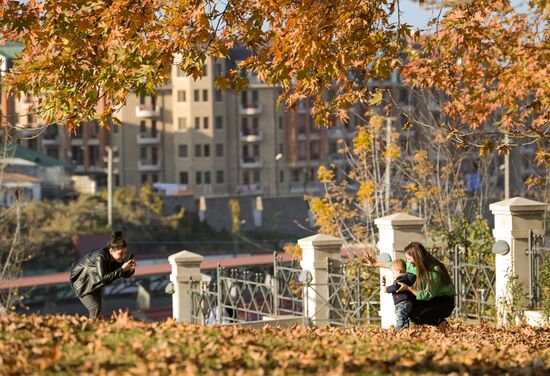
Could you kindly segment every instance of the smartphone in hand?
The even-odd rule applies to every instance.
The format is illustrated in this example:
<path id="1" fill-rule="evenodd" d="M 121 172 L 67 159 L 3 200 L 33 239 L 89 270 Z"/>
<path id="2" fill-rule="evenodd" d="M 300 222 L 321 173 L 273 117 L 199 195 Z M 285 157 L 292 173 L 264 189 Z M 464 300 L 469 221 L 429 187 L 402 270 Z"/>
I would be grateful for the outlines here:
<path id="1" fill-rule="evenodd" d="M 134 260 L 135 258 L 135 256 L 132 252 L 129 256 L 129 259 L 127 260 Z"/>

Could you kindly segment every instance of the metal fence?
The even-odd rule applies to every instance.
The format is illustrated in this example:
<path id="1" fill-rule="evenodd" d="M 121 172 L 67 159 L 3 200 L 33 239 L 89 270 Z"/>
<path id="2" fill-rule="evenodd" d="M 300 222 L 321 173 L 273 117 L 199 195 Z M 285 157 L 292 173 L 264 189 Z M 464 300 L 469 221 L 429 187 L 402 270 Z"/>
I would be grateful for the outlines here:
<path id="1" fill-rule="evenodd" d="M 456 289 L 455 306 L 454 312 L 455 316 L 471 320 L 481 320 L 496 321 L 496 303 L 495 282 L 496 278 L 494 254 L 482 254 L 479 252 L 470 252 L 458 246 L 451 249 L 439 249 L 433 251 L 438 259 L 442 261 L 446 266 L 452 278 Z"/>
<path id="2" fill-rule="evenodd" d="M 323 301 L 315 307 L 318 310 L 328 307 L 330 313 L 329 324 L 341 326 L 381 321 L 378 315 L 379 305 L 379 290 L 378 273 L 371 275 L 365 273 L 360 266 L 334 260 L 328 260 L 328 283 L 323 285 L 312 282 L 308 276 L 309 272 L 302 270 L 296 260 L 286 263 L 274 255 L 273 273 L 253 273 L 218 266 L 216 276 L 212 281 L 191 281 L 191 297 L 193 323 L 211 325 L 212 324 L 239 323 L 261 320 L 266 316 L 294 316 L 303 317 L 304 323 L 308 322 L 307 302 L 324 296 Z M 322 288 L 328 289 L 328 295 L 319 293 Z"/>
<path id="3" fill-rule="evenodd" d="M 544 235 L 536 235 L 530 228 L 529 233 L 528 248 L 527 252 L 529 261 L 529 285 L 528 296 L 530 308 L 535 309 L 542 308 L 543 297 L 549 295 L 550 291 L 547 291 L 545 296 L 545 289 L 550 289 L 550 271 L 548 266 L 550 263 L 550 247 L 544 247 L 545 238 Z M 543 267 L 546 267 L 546 280 L 544 280 L 544 272 Z"/>

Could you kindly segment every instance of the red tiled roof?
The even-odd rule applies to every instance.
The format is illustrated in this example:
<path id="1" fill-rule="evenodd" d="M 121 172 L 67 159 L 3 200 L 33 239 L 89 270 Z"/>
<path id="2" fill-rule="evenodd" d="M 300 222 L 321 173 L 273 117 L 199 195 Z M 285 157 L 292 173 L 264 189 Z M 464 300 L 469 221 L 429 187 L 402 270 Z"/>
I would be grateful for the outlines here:
<path id="1" fill-rule="evenodd" d="M 5 288 L 19 288 L 35 286 L 43 286 L 69 283 L 69 272 L 63 272 L 40 276 L 24 277 L 13 279 L 0 281 L 0 289 Z M 219 264 L 225 267 L 250 266 L 259 265 L 266 265 L 273 262 L 273 254 L 260 255 L 227 259 L 208 260 L 201 262 L 200 269 L 205 270 L 214 269 Z M 167 263 L 152 265 L 139 266 L 139 259 L 134 277 L 163 274 L 170 274 L 171 270 L 171 265 Z M 279 254 L 284 261 L 290 261 L 291 256 L 287 254 Z"/>
<path id="2" fill-rule="evenodd" d="M 44 179 L 39 178 L 19 173 L 7 173 L 5 172 L 2 176 L 2 178 L 3 182 L 18 183 L 39 183 L 44 181 Z"/>

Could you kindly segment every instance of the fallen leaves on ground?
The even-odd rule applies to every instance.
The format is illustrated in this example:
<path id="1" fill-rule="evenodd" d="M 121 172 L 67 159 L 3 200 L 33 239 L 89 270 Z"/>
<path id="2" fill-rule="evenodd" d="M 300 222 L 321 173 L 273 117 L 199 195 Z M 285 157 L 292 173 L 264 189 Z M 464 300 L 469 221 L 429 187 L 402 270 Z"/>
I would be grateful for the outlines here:
<path id="1" fill-rule="evenodd" d="M 0 374 L 27 374 L 182 375 L 210 374 L 222 372 L 229 375 L 344 374 L 407 374 L 428 372 L 432 374 L 479 374 L 544 375 L 550 373 L 550 326 L 497 328 L 489 324 L 467 324 L 461 321 L 452 321 L 443 328 L 416 326 L 399 332 L 371 326 L 348 328 L 308 328 L 302 327 L 253 329 L 235 326 L 211 327 L 181 324 L 170 319 L 160 323 L 146 323 L 134 320 L 126 314 L 120 314 L 107 321 L 90 321 L 85 317 L 62 315 L 48 316 L 11 314 L 0 317 Z"/>

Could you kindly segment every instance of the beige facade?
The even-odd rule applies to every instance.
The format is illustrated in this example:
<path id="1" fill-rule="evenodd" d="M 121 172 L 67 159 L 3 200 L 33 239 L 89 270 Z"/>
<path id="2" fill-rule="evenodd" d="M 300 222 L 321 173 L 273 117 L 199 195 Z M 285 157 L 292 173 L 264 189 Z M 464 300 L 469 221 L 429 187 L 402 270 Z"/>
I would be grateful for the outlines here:
<path id="1" fill-rule="evenodd" d="M 350 143 L 355 135 L 356 125 L 364 122 L 365 109 L 356 109 L 348 124 L 338 124 L 330 129 L 316 127 L 311 117 L 309 105 L 306 100 L 290 111 L 275 106 L 280 88 L 261 83 L 256 76 L 249 74 L 249 87 L 241 93 L 216 91 L 215 77 L 221 75 L 238 61 L 247 57 L 247 51 L 235 49 L 230 60 L 206 60 L 202 78 L 196 80 L 185 76 L 174 65 L 168 83 L 159 89 L 156 96 L 131 96 L 117 115 L 124 125 L 111 130 L 101 129 L 93 122 L 85 123 L 69 136 L 64 127 L 51 126 L 44 130 L 42 121 L 30 111 L 34 99 L 28 96 L 15 99 L 2 90 L 1 102 L 2 120 L 17 125 L 20 142 L 34 149 L 73 164 L 75 173 L 91 176 L 100 188 L 106 186 L 106 146 L 110 145 L 118 148 L 114 180 L 115 186 L 139 186 L 144 183 L 178 184 L 177 190 L 198 196 L 259 195 L 270 197 L 322 193 L 322 187 L 315 178 L 320 164 L 334 164 L 341 177 L 346 171 L 345 159 L 338 152 L 342 140 Z M 389 119 L 393 129 L 398 130 L 406 120 L 401 109 L 439 116 L 439 109 L 430 104 L 425 108 L 411 97 L 409 90 L 401 84 L 398 73 L 394 72 L 390 80 L 369 82 L 370 87 L 390 89 L 393 101 L 399 102 L 399 106 L 393 106 Z M 514 159 L 522 168 L 513 169 L 519 176 L 512 180 L 520 182 L 532 171 L 533 148 L 523 147 L 517 153 L 521 155 Z M 4 48 L 4 54 L 15 57 L 15 52 Z M 501 171 L 493 171 L 491 175 L 500 176 Z M 520 183 L 514 193 L 523 190 Z M 2 71 L 10 68 L 5 62 Z"/>

